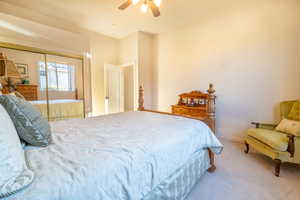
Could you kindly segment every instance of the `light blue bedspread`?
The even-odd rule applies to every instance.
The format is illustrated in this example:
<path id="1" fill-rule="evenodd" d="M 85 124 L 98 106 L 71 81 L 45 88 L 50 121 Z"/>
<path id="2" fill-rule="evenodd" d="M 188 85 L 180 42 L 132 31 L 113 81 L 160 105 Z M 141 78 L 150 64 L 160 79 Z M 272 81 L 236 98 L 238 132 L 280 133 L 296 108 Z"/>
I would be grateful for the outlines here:
<path id="1" fill-rule="evenodd" d="M 157 186 L 187 162 L 192 155 L 209 147 L 216 153 L 221 153 L 222 146 L 207 126 L 200 121 L 178 117 L 145 112 L 129 112 L 93 118 L 62 121 L 52 123 L 53 137 L 53 144 L 45 148 L 29 147 L 26 151 L 28 161 L 36 176 L 34 182 L 29 187 L 8 199 L 21 200 L 139 200 L 144 198 Z"/>

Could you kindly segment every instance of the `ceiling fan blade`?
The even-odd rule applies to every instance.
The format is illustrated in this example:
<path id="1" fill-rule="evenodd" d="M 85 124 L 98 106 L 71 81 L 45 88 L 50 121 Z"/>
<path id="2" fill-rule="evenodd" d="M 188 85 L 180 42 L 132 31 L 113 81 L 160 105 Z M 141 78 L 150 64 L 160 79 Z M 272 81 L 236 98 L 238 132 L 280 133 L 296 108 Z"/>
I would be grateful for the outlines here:
<path id="1" fill-rule="evenodd" d="M 123 10 L 130 6 L 132 4 L 132 0 L 127 0 L 127 1 L 120 5 L 119 8 L 121 10 Z"/>
<path id="2" fill-rule="evenodd" d="M 154 0 L 151 0 L 149 1 L 150 7 L 154 16 L 155 17 L 159 17 L 160 15 L 159 7 L 157 6 L 156 5 L 153 1 Z"/>

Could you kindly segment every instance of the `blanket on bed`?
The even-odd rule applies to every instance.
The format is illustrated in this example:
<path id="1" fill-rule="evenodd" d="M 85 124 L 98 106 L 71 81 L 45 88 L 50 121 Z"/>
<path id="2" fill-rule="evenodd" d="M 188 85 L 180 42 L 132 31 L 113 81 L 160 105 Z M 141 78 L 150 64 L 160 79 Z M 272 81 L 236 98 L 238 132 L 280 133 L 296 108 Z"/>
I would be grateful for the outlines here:
<path id="1" fill-rule="evenodd" d="M 45 148 L 27 147 L 26 154 L 29 165 L 35 173 L 36 177 L 33 183 L 27 188 L 14 196 L 6 199 L 23 200 L 138 200 L 142 199 L 166 178 L 185 164 L 192 155 L 209 147 L 217 154 L 221 152 L 222 146 L 206 124 L 196 120 L 147 112 L 127 112 L 117 114 L 85 119 L 76 119 L 52 123 L 53 140 L 52 144 Z"/>

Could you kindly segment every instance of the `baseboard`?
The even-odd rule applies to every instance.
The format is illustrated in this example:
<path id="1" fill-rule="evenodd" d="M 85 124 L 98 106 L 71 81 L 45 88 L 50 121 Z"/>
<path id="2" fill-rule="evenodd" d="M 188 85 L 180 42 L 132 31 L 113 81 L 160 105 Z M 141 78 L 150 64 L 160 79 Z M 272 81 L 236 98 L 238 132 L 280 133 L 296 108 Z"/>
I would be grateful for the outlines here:
<path id="1" fill-rule="evenodd" d="M 223 140 L 237 143 L 244 143 L 244 138 L 240 137 L 232 137 L 228 138 L 228 137 L 221 136 L 217 138 L 221 139 L 219 140 Z"/>

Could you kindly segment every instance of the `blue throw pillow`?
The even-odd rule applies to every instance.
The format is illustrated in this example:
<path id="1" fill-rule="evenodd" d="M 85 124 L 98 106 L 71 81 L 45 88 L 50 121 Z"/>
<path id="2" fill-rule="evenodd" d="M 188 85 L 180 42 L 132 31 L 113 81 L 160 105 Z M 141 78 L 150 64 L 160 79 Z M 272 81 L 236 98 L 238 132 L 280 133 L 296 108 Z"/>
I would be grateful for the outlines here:
<path id="1" fill-rule="evenodd" d="M 25 100 L 19 98 L 11 95 L 0 95 L 0 103 L 6 110 L 10 116 L 16 128 L 19 137 L 28 143 L 35 146 L 46 146 L 50 144 L 51 138 L 51 131 L 50 126 L 47 120 L 43 118 L 42 114 L 31 104 Z"/>

